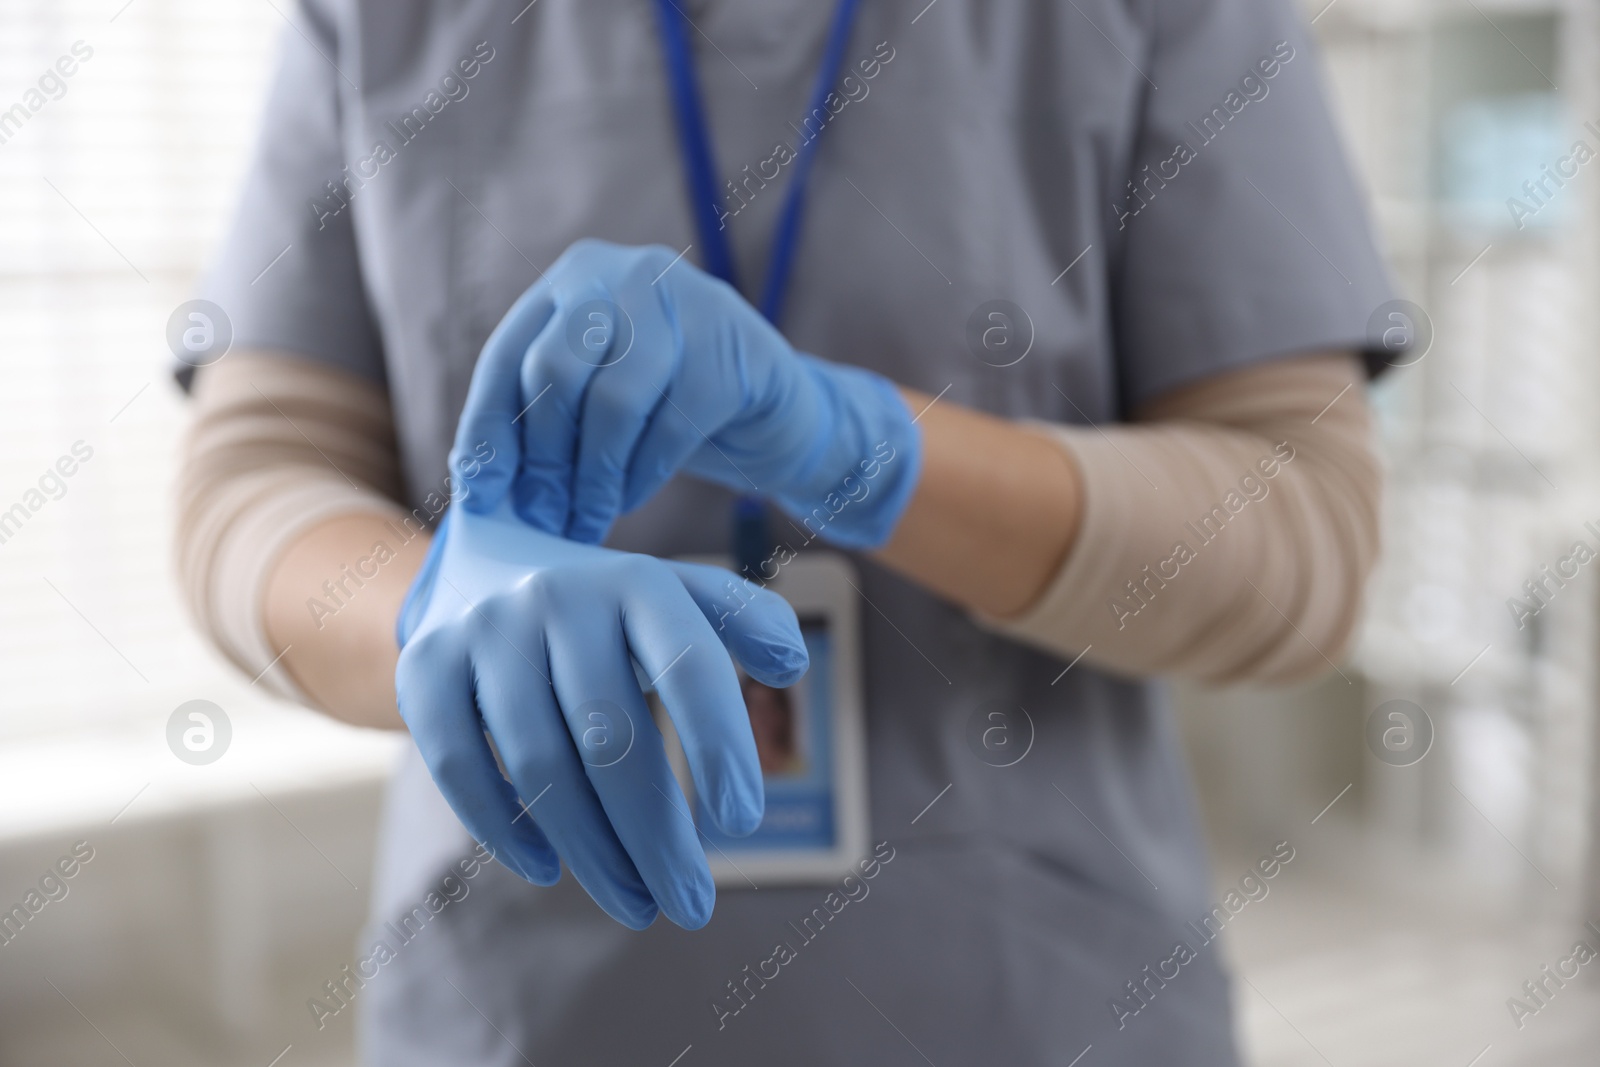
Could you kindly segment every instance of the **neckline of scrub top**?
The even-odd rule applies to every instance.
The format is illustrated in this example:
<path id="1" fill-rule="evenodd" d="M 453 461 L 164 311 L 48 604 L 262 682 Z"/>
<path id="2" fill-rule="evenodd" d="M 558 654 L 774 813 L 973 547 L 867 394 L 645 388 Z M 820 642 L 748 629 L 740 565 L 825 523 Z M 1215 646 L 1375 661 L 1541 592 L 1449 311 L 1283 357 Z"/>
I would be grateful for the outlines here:
<path id="1" fill-rule="evenodd" d="M 739 289 L 733 251 L 717 213 L 717 168 L 714 149 L 697 82 L 686 27 L 692 25 L 676 0 L 657 0 L 659 36 L 676 114 L 682 160 L 695 223 L 702 243 L 706 270 Z M 803 141 L 797 152 L 791 183 L 775 232 L 759 310 L 773 325 L 778 327 L 785 295 L 799 243 L 807 182 L 825 123 L 810 140 Z M 838 0 L 806 116 L 826 110 L 826 100 L 842 66 L 844 55 L 860 0 Z"/>

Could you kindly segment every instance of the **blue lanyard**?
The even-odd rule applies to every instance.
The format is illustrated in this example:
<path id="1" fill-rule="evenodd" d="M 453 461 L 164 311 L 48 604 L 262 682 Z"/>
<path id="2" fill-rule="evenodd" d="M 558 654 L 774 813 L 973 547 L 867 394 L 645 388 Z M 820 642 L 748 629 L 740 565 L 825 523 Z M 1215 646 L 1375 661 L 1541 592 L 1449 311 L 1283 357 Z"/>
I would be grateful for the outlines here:
<path id="1" fill-rule="evenodd" d="M 739 289 L 732 249 L 718 214 L 717 164 L 689 44 L 689 19 L 676 0 L 658 0 L 659 34 L 675 110 L 682 162 L 706 270 Z M 859 0 L 838 0 L 808 110 L 801 123 L 817 113 L 825 117 L 814 136 L 801 142 L 792 165 L 794 170 L 774 237 L 759 310 L 774 326 L 778 326 L 800 238 L 807 182 L 820 138 L 833 116 L 825 104 L 839 76 Z M 738 568 L 751 579 L 764 584 L 763 555 L 770 547 L 763 505 L 758 497 L 744 496 L 734 501 L 732 543 Z"/>
<path id="2" fill-rule="evenodd" d="M 717 168 L 713 146 L 698 87 L 689 41 L 690 22 L 676 0 L 658 0 L 660 38 L 675 110 L 686 182 L 707 271 L 739 288 L 732 250 L 718 216 Z M 822 131 L 829 123 L 824 121 L 814 136 L 800 144 L 792 165 L 794 173 L 774 236 L 769 267 L 759 308 L 769 321 L 778 326 L 800 238 L 808 179 Z M 825 102 L 839 76 L 859 0 L 838 0 L 806 118 L 818 113 L 832 119 Z"/>

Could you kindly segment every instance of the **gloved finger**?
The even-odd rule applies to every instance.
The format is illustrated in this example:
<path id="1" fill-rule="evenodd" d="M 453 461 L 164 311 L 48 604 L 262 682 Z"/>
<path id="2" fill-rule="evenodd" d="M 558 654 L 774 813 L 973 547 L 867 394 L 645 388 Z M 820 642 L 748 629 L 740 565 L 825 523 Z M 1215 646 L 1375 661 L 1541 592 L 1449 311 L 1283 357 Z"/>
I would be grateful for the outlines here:
<path id="1" fill-rule="evenodd" d="M 474 655 L 478 706 L 519 794 L 529 799 L 528 811 L 585 890 L 606 913 L 631 929 L 645 929 L 659 913 L 656 902 L 614 831 L 586 775 L 549 682 L 542 640 L 530 640 L 513 647 L 510 635 L 489 633 Z"/>
<path id="2" fill-rule="evenodd" d="M 721 428 L 731 416 L 727 382 L 707 373 L 723 366 L 702 352 L 694 359 L 681 360 L 678 369 L 659 394 L 653 413 L 629 458 L 620 507 L 621 512 L 632 511 L 658 492 L 700 448 L 712 448 L 709 435 Z M 759 487 L 747 478 L 747 489 L 754 493 Z"/>
<path id="3" fill-rule="evenodd" d="M 691 812 L 667 761 L 664 744 L 636 682 L 615 609 L 593 604 L 563 613 L 563 625 L 547 634 L 554 689 L 588 777 L 618 837 L 663 912 L 678 926 L 695 930 L 710 920 L 716 892 Z"/>
<path id="4" fill-rule="evenodd" d="M 570 515 L 573 472 L 582 402 L 592 377 L 611 358 L 620 333 L 616 303 L 598 282 L 583 279 L 572 284 L 563 280 L 559 312 L 528 349 L 520 370 L 519 389 L 527 408 L 520 421 L 521 459 L 514 496 L 518 516 L 538 529 L 564 536 Z"/>
<path id="5" fill-rule="evenodd" d="M 670 251 L 652 250 L 641 259 L 641 268 L 624 272 L 613 295 L 631 321 L 631 349 L 624 358 L 616 356 L 592 377 L 584 397 L 573 478 L 573 496 L 567 538 L 599 544 L 622 509 L 627 470 L 640 439 L 649 426 L 680 363 L 678 331 L 662 301 L 662 294 L 647 277 L 658 259 L 670 264 Z"/>
<path id="6" fill-rule="evenodd" d="M 752 832 L 760 825 L 764 812 L 764 788 L 758 756 L 741 687 L 729 656 L 703 613 L 671 569 L 651 565 L 629 586 L 630 597 L 622 616 L 630 650 L 672 718 L 703 804 L 724 831 L 738 837 Z"/>
<path id="7" fill-rule="evenodd" d="M 473 700 L 472 674 L 466 652 L 426 638 L 406 646 L 401 653 L 395 678 L 399 710 L 438 788 L 469 833 L 485 845 L 496 859 L 531 883 L 552 886 L 560 877 L 560 859 L 546 836 L 530 819 L 517 817 L 523 809 L 516 792 L 497 766 Z"/>
<path id="8" fill-rule="evenodd" d="M 668 563 L 730 655 L 758 682 L 778 689 L 794 684 L 808 670 L 809 658 L 795 613 L 783 597 L 721 567 L 676 561 Z"/>
<path id="9" fill-rule="evenodd" d="M 525 403 L 519 389 L 524 358 L 530 346 L 552 320 L 556 306 L 549 284 L 542 282 L 529 288 L 499 323 L 484 346 L 472 377 L 450 456 L 450 469 L 467 477 L 467 493 L 459 500 L 471 512 L 484 515 L 496 507 L 515 482 L 522 450 L 519 424 Z"/>

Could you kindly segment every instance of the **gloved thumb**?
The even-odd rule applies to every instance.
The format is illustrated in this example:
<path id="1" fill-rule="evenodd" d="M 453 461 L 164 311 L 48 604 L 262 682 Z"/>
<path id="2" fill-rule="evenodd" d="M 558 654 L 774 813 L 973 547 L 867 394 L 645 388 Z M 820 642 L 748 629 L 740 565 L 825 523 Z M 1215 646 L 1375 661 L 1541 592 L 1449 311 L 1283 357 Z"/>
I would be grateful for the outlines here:
<path id="1" fill-rule="evenodd" d="M 757 682 L 780 689 L 799 681 L 809 667 L 809 658 L 794 611 L 782 597 L 720 567 L 677 561 L 667 561 L 720 638 L 731 657 Z"/>

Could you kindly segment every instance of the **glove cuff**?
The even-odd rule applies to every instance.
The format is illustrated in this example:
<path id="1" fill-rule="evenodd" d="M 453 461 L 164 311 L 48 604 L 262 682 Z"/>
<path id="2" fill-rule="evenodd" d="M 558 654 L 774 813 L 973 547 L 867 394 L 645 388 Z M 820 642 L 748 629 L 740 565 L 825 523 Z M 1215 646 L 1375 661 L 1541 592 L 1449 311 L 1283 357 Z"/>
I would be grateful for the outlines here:
<path id="1" fill-rule="evenodd" d="M 436 583 L 436 578 L 447 537 L 450 520 L 454 510 L 452 506 L 441 516 L 427 554 L 407 593 L 397 617 L 395 630 L 397 646 L 403 649 L 425 615 Z"/>
<path id="2" fill-rule="evenodd" d="M 795 480 L 796 489 L 776 495 L 777 502 L 806 528 L 807 533 L 840 547 L 859 550 L 880 548 L 891 536 L 911 498 L 919 478 L 922 458 L 921 433 L 897 388 L 887 378 L 861 368 L 834 364 L 803 354 L 799 357 L 818 389 L 825 393 L 821 409 L 833 413 L 832 425 L 822 437 L 826 444 L 806 463 L 806 468 Z"/>

